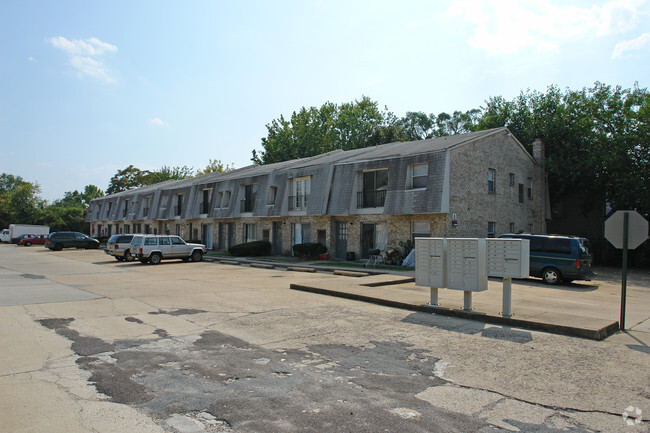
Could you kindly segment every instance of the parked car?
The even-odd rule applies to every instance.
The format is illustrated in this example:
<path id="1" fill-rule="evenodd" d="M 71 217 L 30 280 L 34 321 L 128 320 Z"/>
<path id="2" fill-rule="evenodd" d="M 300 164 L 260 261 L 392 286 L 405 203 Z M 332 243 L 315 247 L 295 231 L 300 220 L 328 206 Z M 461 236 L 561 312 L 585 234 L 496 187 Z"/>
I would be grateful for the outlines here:
<path id="1" fill-rule="evenodd" d="M 592 269 L 592 257 L 589 239 L 571 236 L 550 235 L 516 234 L 503 234 L 500 238 L 530 239 L 530 276 L 542 278 L 545 283 L 555 285 L 562 282 L 569 283 L 574 280 L 590 280 L 596 275 Z"/>
<path id="2" fill-rule="evenodd" d="M 130 262 L 135 260 L 135 253 L 131 245 L 132 240 L 137 236 L 142 236 L 135 234 L 120 234 L 116 235 L 112 235 L 108 240 L 106 244 L 105 253 L 114 257 L 118 261 L 123 261 Z"/>
<path id="3" fill-rule="evenodd" d="M 33 234 L 22 234 L 13 239 L 11 243 L 20 244 L 20 242 L 21 240 L 37 236 Z"/>
<path id="4" fill-rule="evenodd" d="M 46 235 L 21 235 L 21 238 L 18 243 L 18 245 L 27 246 L 31 246 L 32 244 L 43 245 L 44 245 L 49 235 L 44 234 Z"/>
<path id="5" fill-rule="evenodd" d="M 55 232 L 49 235 L 49 236 L 45 243 L 45 247 L 58 252 L 64 248 L 76 248 L 95 249 L 99 248 L 99 241 L 82 233 L 76 232 Z"/>
<path id="6" fill-rule="evenodd" d="M 132 248 L 137 251 L 137 258 L 142 263 L 159 264 L 161 260 L 168 259 L 181 259 L 185 261 L 191 260 L 197 262 L 202 260 L 203 254 L 207 251 L 205 245 L 201 244 L 186 243 L 183 239 L 178 236 L 162 235 L 142 235 L 144 236 L 134 238 L 132 242 Z"/>

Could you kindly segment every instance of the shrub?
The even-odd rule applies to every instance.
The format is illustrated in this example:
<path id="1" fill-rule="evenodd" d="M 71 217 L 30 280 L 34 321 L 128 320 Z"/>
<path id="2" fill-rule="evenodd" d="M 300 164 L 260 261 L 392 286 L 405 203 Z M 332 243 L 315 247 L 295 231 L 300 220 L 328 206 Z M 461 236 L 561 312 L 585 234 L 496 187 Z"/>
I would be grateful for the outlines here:
<path id="1" fill-rule="evenodd" d="M 323 245 L 319 243 L 304 243 L 302 244 L 297 244 L 293 246 L 293 250 L 295 255 L 299 257 L 316 257 L 320 254 L 327 253 L 327 248 Z"/>
<path id="2" fill-rule="evenodd" d="M 268 241 L 254 241 L 252 242 L 244 243 L 232 246 L 228 249 L 229 253 L 234 256 L 240 256 L 244 257 L 249 256 L 261 256 L 270 255 L 271 251 L 271 243 Z"/>

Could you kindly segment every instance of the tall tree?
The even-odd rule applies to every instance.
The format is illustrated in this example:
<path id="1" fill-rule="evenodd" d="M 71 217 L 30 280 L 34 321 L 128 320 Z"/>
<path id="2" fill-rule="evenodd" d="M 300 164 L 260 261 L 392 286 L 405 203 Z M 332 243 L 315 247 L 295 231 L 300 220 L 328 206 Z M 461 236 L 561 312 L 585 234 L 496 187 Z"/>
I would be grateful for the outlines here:
<path id="1" fill-rule="evenodd" d="M 15 176 L 3 172 L 0 176 L 0 227 L 6 228 L 10 224 L 14 223 L 27 224 L 33 224 L 38 222 L 39 213 L 45 205 L 45 201 L 40 198 L 40 187 L 37 183 L 33 183 L 25 181 L 19 176 Z"/>
<path id="2" fill-rule="evenodd" d="M 198 170 L 196 173 L 197 176 L 203 175 L 211 173 L 222 173 L 231 171 L 235 169 L 234 164 L 226 164 L 225 166 L 221 160 L 214 159 L 210 159 L 209 162 L 203 170 Z"/>
<path id="3" fill-rule="evenodd" d="M 147 171 L 143 171 L 131 165 L 122 170 L 118 170 L 116 174 L 112 177 L 106 190 L 106 194 L 112 194 L 143 186 L 146 178 L 150 173 Z"/>

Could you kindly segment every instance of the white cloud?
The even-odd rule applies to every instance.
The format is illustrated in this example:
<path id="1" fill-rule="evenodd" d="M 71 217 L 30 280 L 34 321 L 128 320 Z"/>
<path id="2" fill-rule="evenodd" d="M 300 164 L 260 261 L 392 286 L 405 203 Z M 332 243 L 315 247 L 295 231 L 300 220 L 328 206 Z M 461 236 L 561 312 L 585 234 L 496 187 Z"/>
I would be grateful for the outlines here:
<path id="1" fill-rule="evenodd" d="M 31 56 L 26 59 L 30 62 L 37 62 L 37 59 L 33 57 L 32 58 Z"/>
<path id="2" fill-rule="evenodd" d="M 151 120 L 150 118 L 150 123 L 157 126 L 169 127 L 169 125 L 160 119 L 158 118 L 152 118 Z"/>
<path id="3" fill-rule="evenodd" d="M 619 42 L 615 47 L 612 54 L 611 58 L 615 59 L 619 58 L 623 58 L 627 52 L 636 51 L 640 51 L 646 47 L 650 47 L 650 31 L 649 33 L 645 33 L 638 37 L 632 40 Z"/>
<path id="4" fill-rule="evenodd" d="M 107 82 L 113 82 L 116 80 L 110 76 L 108 69 L 101 59 L 102 55 L 107 52 L 115 52 L 118 50 L 116 46 L 93 37 L 85 40 L 69 40 L 62 36 L 49 38 L 47 41 L 54 47 L 68 54 L 70 63 L 77 71 L 77 75 L 81 78 L 88 76 L 100 79 Z"/>
<path id="5" fill-rule="evenodd" d="M 634 29 L 638 24 L 639 9 L 647 0 L 611 0 L 602 5 L 594 5 L 589 8 L 573 6 L 568 6 L 562 2 L 531 0 L 454 0 L 442 18 L 459 19 L 474 26 L 473 35 L 468 39 L 471 45 L 491 55 L 510 54 L 527 49 L 545 52 L 557 50 L 560 44 L 566 40 L 594 36 L 605 36 L 624 32 Z"/>

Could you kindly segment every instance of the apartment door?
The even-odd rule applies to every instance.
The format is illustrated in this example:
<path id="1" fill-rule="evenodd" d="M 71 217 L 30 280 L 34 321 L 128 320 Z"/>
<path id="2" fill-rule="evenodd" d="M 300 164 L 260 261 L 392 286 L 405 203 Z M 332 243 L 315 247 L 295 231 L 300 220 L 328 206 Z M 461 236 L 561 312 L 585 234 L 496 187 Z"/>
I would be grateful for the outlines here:
<path id="1" fill-rule="evenodd" d="M 221 222 L 219 223 L 218 224 L 218 246 L 219 250 L 225 250 L 226 248 L 225 242 L 226 242 L 225 224 Z"/>
<path id="2" fill-rule="evenodd" d="M 201 227 L 201 239 L 202 243 L 206 246 L 207 249 L 211 250 L 213 247 L 213 239 L 212 241 L 213 233 L 213 228 L 212 224 L 202 224 Z"/>
<path id="3" fill-rule="evenodd" d="M 336 258 L 346 258 L 347 249 L 347 245 L 348 227 L 346 221 L 336 221 L 335 252 Z"/>
<path id="4" fill-rule="evenodd" d="M 273 222 L 272 245 L 272 253 L 275 255 L 282 255 L 282 222 Z"/>
<path id="5" fill-rule="evenodd" d="M 229 248 L 234 245 L 236 244 L 236 236 L 235 223 L 227 223 L 228 225 L 228 243 L 227 248 Z"/>
<path id="6" fill-rule="evenodd" d="M 361 225 L 361 249 L 360 253 L 361 257 L 365 259 L 370 258 L 368 253 L 369 249 L 375 248 L 375 224 L 363 223 Z"/>

